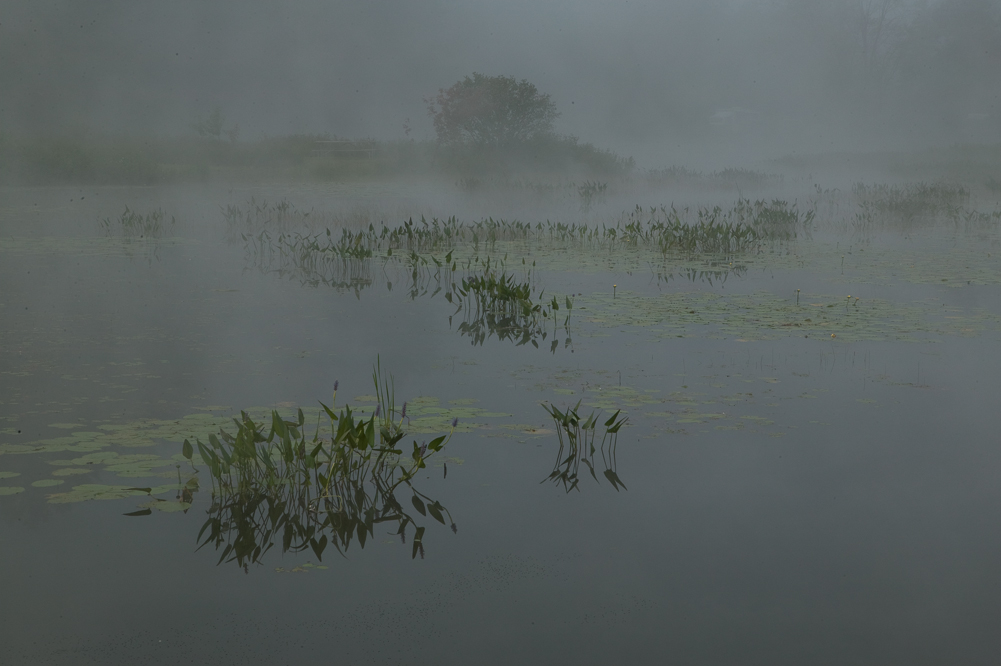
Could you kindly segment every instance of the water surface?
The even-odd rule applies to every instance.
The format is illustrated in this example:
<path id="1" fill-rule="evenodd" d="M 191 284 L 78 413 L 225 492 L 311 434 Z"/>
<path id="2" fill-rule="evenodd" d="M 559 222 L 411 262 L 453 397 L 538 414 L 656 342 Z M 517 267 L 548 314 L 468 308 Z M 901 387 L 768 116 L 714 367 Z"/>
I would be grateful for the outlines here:
<path id="1" fill-rule="evenodd" d="M 999 612 L 997 408 L 1001 303 L 997 224 L 968 228 L 932 220 L 903 229 L 887 224 L 863 233 L 822 208 L 811 232 L 731 258 L 662 257 L 639 250 L 502 244 L 455 253 L 506 260 L 548 295 L 574 296 L 571 321 L 547 322 L 547 337 L 521 346 L 490 331 L 480 345 L 460 332 L 461 319 L 426 269 L 417 280 L 403 262 L 377 257 L 366 266 L 363 282 L 330 286 L 255 260 L 225 221 L 224 206 L 285 199 L 305 210 L 353 212 L 352 224 L 399 224 L 407 212 L 449 216 L 445 194 L 385 188 L 347 193 L 320 188 L 4 189 L 0 203 L 0 481 L 0 488 L 2 635 L 4 663 L 269 663 L 338 658 L 350 663 L 679 662 L 733 663 L 988 662 Z M 388 529 L 344 554 L 272 551 L 244 568 L 197 544 L 212 495 L 204 465 L 189 509 L 130 516 L 153 499 L 142 492 L 104 501 L 66 494 L 85 484 L 153 488 L 193 477 L 180 442 L 206 438 L 240 412 L 316 415 L 338 384 L 337 402 L 372 412 L 372 369 L 377 360 L 420 422 L 405 440 L 429 441 L 455 416 L 460 423 L 444 451 L 414 480 L 418 490 L 447 506 L 458 531 L 424 517 L 423 557 Z M 556 428 L 542 404 L 628 416 L 614 452 L 572 490 L 547 480 L 559 458 Z M 117 220 L 125 206 L 141 213 L 160 208 L 177 223 L 156 239 L 104 232 L 100 219 Z M 461 200 L 468 220 L 499 214 L 474 201 Z M 128 464 L 80 459 L 94 452 L 128 457 Z M 177 506 L 179 486 L 155 495 Z M 612 468 L 624 487 L 610 484 L 604 470 Z"/>

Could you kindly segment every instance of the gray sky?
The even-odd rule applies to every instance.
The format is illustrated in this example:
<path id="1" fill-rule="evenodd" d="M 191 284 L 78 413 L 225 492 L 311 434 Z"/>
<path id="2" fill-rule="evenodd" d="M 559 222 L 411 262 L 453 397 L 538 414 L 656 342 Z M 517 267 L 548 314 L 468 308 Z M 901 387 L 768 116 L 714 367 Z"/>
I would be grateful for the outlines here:
<path id="1" fill-rule="evenodd" d="M 1001 4 L 996 0 L 789 0 L 615 1 L 515 0 L 492 2 L 373 0 L 366 2 L 177 0 L 168 3 L 139 0 L 5 0 L 0 11 L 0 127 L 9 131 L 91 129 L 166 134 L 184 133 L 193 121 L 218 106 L 244 137 L 323 131 L 347 137 L 403 138 L 407 118 L 416 138 L 432 138 L 433 130 L 422 99 L 474 71 L 526 78 L 552 97 L 562 114 L 557 130 L 652 162 L 669 149 L 681 164 L 701 150 L 786 152 L 935 143 L 1001 140 Z M 889 8 L 878 40 L 871 39 L 882 7 Z"/>

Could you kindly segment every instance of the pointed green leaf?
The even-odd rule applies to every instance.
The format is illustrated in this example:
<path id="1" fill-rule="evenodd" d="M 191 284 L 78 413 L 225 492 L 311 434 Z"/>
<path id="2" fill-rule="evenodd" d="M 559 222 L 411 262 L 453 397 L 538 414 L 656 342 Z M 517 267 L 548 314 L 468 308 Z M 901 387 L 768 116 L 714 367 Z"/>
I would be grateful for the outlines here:
<path id="1" fill-rule="evenodd" d="M 428 512 L 439 522 L 444 525 L 445 521 L 442 515 L 441 510 L 443 508 L 437 501 L 427 506 Z"/>
<path id="2" fill-rule="evenodd" d="M 133 512 L 122 514 L 125 516 L 143 516 L 150 515 L 153 511 L 149 508 L 138 510 Z"/>

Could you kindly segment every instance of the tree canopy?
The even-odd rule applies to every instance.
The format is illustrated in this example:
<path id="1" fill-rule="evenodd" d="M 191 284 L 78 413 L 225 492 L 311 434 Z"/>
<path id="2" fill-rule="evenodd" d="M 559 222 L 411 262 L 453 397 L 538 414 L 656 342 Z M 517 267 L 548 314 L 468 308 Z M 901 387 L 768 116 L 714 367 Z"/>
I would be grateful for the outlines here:
<path id="1" fill-rule="evenodd" d="M 446 89 L 440 89 L 436 96 L 426 99 L 429 114 L 433 120 L 438 140 L 448 144 L 469 143 L 484 145 L 501 145 L 522 142 L 541 136 L 552 135 L 554 122 L 560 115 L 549 95 L 540 93 L 535 85 L 525 80 L 518 81 L 512 76 L 488 76 L 475 72 Z"/>

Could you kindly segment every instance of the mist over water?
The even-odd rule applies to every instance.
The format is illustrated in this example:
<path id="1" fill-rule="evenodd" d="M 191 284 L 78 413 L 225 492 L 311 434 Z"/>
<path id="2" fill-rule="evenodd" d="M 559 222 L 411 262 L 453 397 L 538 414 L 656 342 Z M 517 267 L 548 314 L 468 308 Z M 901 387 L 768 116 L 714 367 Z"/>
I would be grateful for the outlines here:
<path id="1" fill-rule="evenodd" d="M 991 0 L 788 2 L 505 3 L 501 5 L 437 2 L 320 3 L 210 2 L 184 3 L 69 2 L 7 3 L 3 22 L 0 127 L 4 132 L 80 130 L 176 135 L 218 107 L 245 138 L 324 132 L 348 138 L 428 139 L 434 136 L 423 100 L 472 71 L 527 79 L 552 96 L 562 114 L 557 130 L 637 158 L 646 167 L 724 168 L 795 152 L 917 148 L 960 142 L 1001 140 L 999 10 Z"/>
<path id="2" fill-rule="evenodd" d="M 1001 9 L 987 1 L 402 3 L 8 2 L 0 12 L 0 616 L 2 664 L 285 663 L 335 659 L 354 664 L 579 663 L 995 663 L 999 497 L 995 399 L 1001 390 Z"/>

